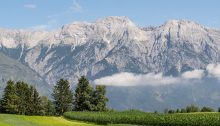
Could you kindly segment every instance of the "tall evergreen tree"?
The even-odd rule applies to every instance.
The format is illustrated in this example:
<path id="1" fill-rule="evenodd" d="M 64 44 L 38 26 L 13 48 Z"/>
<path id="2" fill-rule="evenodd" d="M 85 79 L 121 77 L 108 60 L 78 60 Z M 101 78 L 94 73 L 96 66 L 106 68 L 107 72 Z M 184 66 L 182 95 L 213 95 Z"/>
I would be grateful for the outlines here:
<path id="1" fill-rule="evenodd" d="M 91 86 L 90 88 L 89 81 L 89 80 L 83 76 L 82 75 L 80 79 L 78 79 L 78 84 L 77 84 L 78 86 L 76 87 L 74 97 L 75 95 L 75 101 L 73 102 L 74 106 L 73 110 L 76 111 L 80 111 L 89 110 L 90 112 L 90 105 L 91 107 L 90 100 L 91 96 L 93 92 L 93 88 Z"/>
<path id="2" fill-rule="evenodd" d="M 26 114 L 29 115 L 34 115 L 35 114 L 34 111 L 36 111 L 34 107 L 34 86 L 33 88 L 32 84 L 28 90 L 27 101 L 27 109 Z"/>
<path id="3" fill-rule="evenodd" d="M 41 108 L 40 104 L 40 100 L 39 93 L 38 93 L 36 88 L 34 86 L 33 91 L 34 89 L 33 98 L 33 107 L 34 113 L 33 111 L 34 115 L 40 115 L 40 112 L 42 108 Z"/>
<path id="4" fill-rule="evenodd" d="M 90 101 L 92 102 L 90 102 L 91 106 L 91 110 L 94 111 L 109 111 L 109 108 L 106 108 L 106 102 L 109 102 L 109 100 L 106 96 L 105 98 L 105 95 L 107 91 L 106 86 L 104 85 L 96 85 L 96 89 L 93 93 Z"/>
<path id="5" fill-rule="evenodd" d="M 2 100 L 4 99 L 0 99 L 0 113 L 5 113 L 2 107 Z"/>
<path id="6" fill-rule="evenodd" d="M 63 115 L 64 112 L 68 111 L 71 106 L 71 104 L 73 101 L 73 94 L 71 89 L 70 91 L 70 86 L 68 81 L 63 79 L 64 78 L 61 78 L 54 87 L 52 95 L 52 97 L 54 100 L 54 101 L 56 112 L 57 113 L 60 115 Z"/>
<path id="7" fill-rule="evenodd" d="M 18 110 L 17 108 L 17 104 L 18 98 L 16 95 L 16 89 L 14 83 L 15 82 L 10 79 L 11 80 L 7 81 L 7 84 L 4 90 L 2 102 L 2 107 L 4 112 L 5 111 L 6 113 L 15 114 L 16 114 Z"/>
<path id="8" fill-rule="evenodd" d="M 17 93 L 18 99 L 18 112 L 17 114 L 21 115 L 25 115 L 27 107 L 27 99 L 29 88 L 28 89 L 28 84 L 23 82 L 17 81 L 15 85 Z"/>

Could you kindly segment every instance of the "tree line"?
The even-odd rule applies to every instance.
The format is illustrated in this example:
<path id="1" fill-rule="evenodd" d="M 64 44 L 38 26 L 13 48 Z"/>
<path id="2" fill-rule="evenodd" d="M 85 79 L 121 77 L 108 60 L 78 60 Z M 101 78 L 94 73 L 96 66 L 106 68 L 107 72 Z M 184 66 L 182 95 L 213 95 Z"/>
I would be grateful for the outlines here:
<path id="1" fill-rule="evenodd" d="M 67 79 L 62 78 L 58 80 L 56 85 L 54 86 L 52 95 L 53 101 L 49 100 L 46 96 L 40 96 L 35 87 L 31 85 L 30 86 L 26 83 L 18 81 L 14 84 L 14 81 L 11 80 L 7 81 L 6 87 L 4 88 L 3 97 L 0 103 L 0 112 L 10 114 L 27 115 L 54 116 L 54 115 L 58 116 L 63 115 L 64 112 L 71 111 L 109 111 L 109 108 L 106 107 L 106 103 L 110 100 L 105 96 L 107 90 L 105 85 L 96 85 L 96 90 L 89 85 L 89 80 L 84 76 L 80 76 L 82 78 L 78 79 L 78 83 L 74 94 L 70 87 L 70 85 Z"/>
<path id="2" fill-rule="evenodd" d="M 164 110 L 164 114 L 171 114 L 180 113 L 184 113 L 199 112 L 215 112 L 215 110 L 209 107 L 204 107 L 201 109 L 197 106 L 196 106 L 193 104 L 189 105 L 191 106 L 187 105 L 186 109 L 184 108 L 183 107 L 180 111 L 178 107 L 177 110 L 171 110 L 173 109 L 168 110 L 167 106 Z M 220 106 L 218 109 L 218 112 L 220 112 Z"/>

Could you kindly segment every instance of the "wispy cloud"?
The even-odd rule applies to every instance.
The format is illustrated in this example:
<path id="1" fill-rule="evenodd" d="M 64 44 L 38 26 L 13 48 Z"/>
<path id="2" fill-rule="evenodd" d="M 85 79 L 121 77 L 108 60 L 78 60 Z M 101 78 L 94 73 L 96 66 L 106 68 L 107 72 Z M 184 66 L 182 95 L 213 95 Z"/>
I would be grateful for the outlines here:
<path id="1" fill-rule="evenodd" d="M 35 31 L 40 30 L 45 30 L 49 28 L 50 27 L 52 26 L 49 25 L 37 25 L 30 28 Z"/>
<path id="2" fill-rule="evenodd" d="M 47 17 L 51 18 L 52 17 L 56 17 L 61 15 L 59 14 L 55 14 L 47 16 Z"/>
<path id="3" fill-rule="evenodd" d="M 57 20 L 53 20 L 55 19 L 52 20 L 47 23 L 49 24 L 53 24 L 57 22 Z"/>
<path id="4" fill-rule="evenodd" d="M 31 29 L 35 31 L 40 30 L 46 30 L 51 27 L 52 27 L 53 24 L 57 22 L 57 20 L 53 20 L 55 19 L 52 20 L 48 22 L 47 22 L 46 26 L 44 23 L 44 25 L 40 25 L 32 26 Z"/>
<path id="5" fill-rule="evenodd" d="M 212 23 L 219 24 L 217 23 L 219 22 L 215 21 Z"/>
<path id="6" fill-rule="evenodd" d="M 82 7 L 74 0 L 72 8 L 71 6 L 70 9 L 74 10 L 74 12 L 82 12 Z"/>
<path id="7" fill-rule="evenodd" d="M 30 8 L 36 8 L 36 5 L 34 4 L 30 4 L 28 5 L 24 5 L 25 7 Z"/>
<path id="8" fill-rule="evenodd" d="M 47 17 L 51 18 L 52 17 L 62 16 L 61 15 L 70 13 L 79 12 L 83 12 L 83 8 L 75 1 L 77 0 L 74 0 L 73 3 L 73 4 L 70 8 L 69 6 L 69 10 L 66 11 L 59 14 L 55 14 L 47 16 Z"/>

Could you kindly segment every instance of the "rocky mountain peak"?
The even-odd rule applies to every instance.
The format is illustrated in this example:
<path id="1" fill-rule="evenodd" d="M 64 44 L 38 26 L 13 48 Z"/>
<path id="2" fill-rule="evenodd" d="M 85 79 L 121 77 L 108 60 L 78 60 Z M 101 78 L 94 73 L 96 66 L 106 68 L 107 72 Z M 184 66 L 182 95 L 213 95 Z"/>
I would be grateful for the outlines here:
<path id="1" fill-rule="evenodd" d="M 199 26 L 199 23 L 197 22 L 192 21 L 183 19 L 177 20 L 171 20 L 173 19 L 167 21 L 161 26 L 170 26 L 168 27 L 177 26 L 184 26 L 185 25 L 190 27 L 191 26 Z"/>
<path id="2" fill-rule="evenodd" d="M 123 17 L 109 16 L 110 17 L 100 18 L 93 22 L 94 24 L 105 25 L 115 25 L 119 24 L 128 25 L 135 25 L 127 18 L 129 17 Z"/>

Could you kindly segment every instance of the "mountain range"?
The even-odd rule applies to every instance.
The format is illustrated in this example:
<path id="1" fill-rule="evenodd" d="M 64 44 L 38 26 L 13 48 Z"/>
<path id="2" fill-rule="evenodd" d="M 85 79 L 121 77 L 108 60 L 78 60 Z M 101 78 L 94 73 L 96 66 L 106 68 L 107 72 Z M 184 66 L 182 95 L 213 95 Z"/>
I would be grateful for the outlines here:
<path id="1" fill-rule="evenodd" d="M 17 30 L 4 29 L 0 29 L 0 50 L 5 56 L 11 58 L 15 64 L 21 64 L 33 71 L 35 76 L 39 76 L 35 80 L 40 85 L 44 84 L 45 86 L 50 85 L 50 90 L 48 89 L 47 93 L 50 93 L 53 85 L 61 78 L 67 78 L 74 90 L 79 78 L 83 75 L 89 78 L 90 82 L 96 82 L 95 80 L 108 76 L 112 76 L 119 73 L 148 74 L 150 73 L 161 74 L 166 77 L 179 77 L 188 71 L 199 70 L 207 70 L 207 65 L 219 63 L 220 49 L 220 29 L 206 27 L 201 25 L 197 22 L 182 19 L 178 20 L 170 20 L 159 26 L 155 26 L 139 27 L 134 24 L 126 17 L 119 17 L 111 16 L 104 18 L 98 19 L 92 23 L 88 23 L 83 21 L 79 22 L 73 22 L 65 25 L 61 28 L 49 32 L 45 31 L 34 31 L 21 29 Z M 218 80 L 207 78 L 201 82 L 196 82 L 190 85 L 164 85 L 154 86 L 154 83 L 143 87 L 137 86 L 127 87 L 118 85 L 107 87 L 108 91 L 106 95 L 110 98 L 110 102 L 106 105 L 115 109 L 122 110 L 135 108 L 145 111 L 153 111 L 158 109 L 161 113 L 166 106 L 173 109 L 179 107 L 184 107 L 188 104 L 194 103 L 200 105 L 214 106 L 217 111 L 217 102 L 220 108 L 219 93 L 216 89 L 218 86 Z M 17 76 L 21 73 L 14 72 L 13 76 Z M 4 74 L 0 79 L 2 79 L 9 75 Z M 214 81 L 212 85 L 207 85 L 210 81 Z M 1 85 L 5 85 L 5 81 L 1 81 Z M 22 80 L 22 76 L 16 79 Z M 14 66 L 10 71 L 15 70 Z"/>

